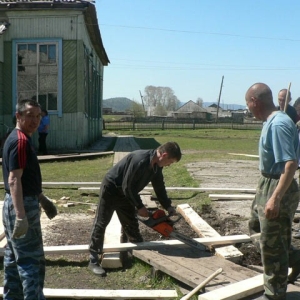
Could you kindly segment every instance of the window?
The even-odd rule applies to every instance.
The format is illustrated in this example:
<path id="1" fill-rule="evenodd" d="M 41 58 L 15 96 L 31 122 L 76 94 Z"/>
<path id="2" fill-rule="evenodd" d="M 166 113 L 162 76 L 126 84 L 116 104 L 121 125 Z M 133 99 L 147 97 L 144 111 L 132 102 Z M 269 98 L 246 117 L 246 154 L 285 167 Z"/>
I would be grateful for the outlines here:
<path id="1" fill-rule="evenodd" d="M 61 71 L 61 67 L 59 63 L 59 57 L 61 57 L 61 41 L 28 41 L 14 41 L 17 60 L 15 63 L 16 67 L 15 84 L 14 88 L 15 92 L 14 99 L 17 101 L 24 99 L 34 99 L 38 101 L 44 109 L 48 110 L 49 112 L 61 114 L 61 100 L 60 93 L 61 87 L 60 83 Z"/>
<path id="2" fill-rule="evenodd" d="M 84 51 L 84 58 L 85 62 L 84 67 L 84 77 L 85 99 L 85 112 L 89 117 L 94 118 L 99 118 L 101 113 L 100 109 L 101 89 L 101 77 L 95 66 L 91 55 L 88 49 L 85 46 Z"/>

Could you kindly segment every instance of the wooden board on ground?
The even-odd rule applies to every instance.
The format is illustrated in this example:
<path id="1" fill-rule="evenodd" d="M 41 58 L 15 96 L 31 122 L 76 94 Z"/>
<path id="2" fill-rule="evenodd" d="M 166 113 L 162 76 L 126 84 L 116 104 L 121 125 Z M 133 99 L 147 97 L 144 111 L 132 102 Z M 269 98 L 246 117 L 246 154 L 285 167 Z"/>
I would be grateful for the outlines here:
<path id="1" fill-rule="evenodd" d="M 105 290 L 99 289 L 95 290 L 91 289 L 56 289 L 44 288 L 43 291 L 46 298 L 62 298 L 87 299 L 148 299 L 173 299 L 178 297 L 176 290 Z M 0 295 L 3 296 L 3 287 L 0 287 Z"/>
<path id="2" fill-rule="evenodd" d="M 220 234 L 215 230 L 205 221 L 187 204 L 182 204 L 177 206 L 177 210 L 184 218 L 187 222 L 200 237 L 220 237 Z M 238 249 L 231 245 L 227 246 L 219 247 L 215 249 L 216 255 L 232 261 L 234 262 L 238 262 L 242 259 L 243 255 Z"/>
<path id="3" fill-rule="evenodd" d="M 169 191 L 197 191 L 201 192 L 201 191 L 205 192 L 210 191 L 228 191 L 235 192 L 233 191 L 240 192 L 251 193 L 255 193 L 256 189 L 254 188 L 214 188 L 206 187 L 208 188 L 185 187 L 166 187 L 166 190 Z M 94 190 L 98 189 L 98 187 L 79 187 L 78 190 Z M 147 187 L 145 187 L 144 190 L 153 190 L 153 188 L 149 186 Z M 82 185 L 85 185 L 83 182 Z"/>
<path id="4" fill-rule="evenodd" d="M 110 222 L 106 228 L 104 242 L 105 244 L 109 244 L 116 243 L 120 242 L 121 232 L 121 225 L 117 215 L 115 211 Z M 122 261 L 120 252 L 107 252 L 103 254 L 102 261 L 101 263 L 103 268 L 121 268 L 122 266 Z"/>
<path id="5" fill-rule="evenodd" d="M 212 200 L 253 200 L 255 197 L 255 195 L 236 194 L 235 194 L 209 194 L 209 198 Z"/>
<path id="6" fill-rule="evenodd" d="M 197 300 L 223 300 L 227 299 L 228 300 L 241 299 L 247 296 L 259 293 L 259 292 L 263 291 L 263 275 L 261 274 L 250 278 L 246 279 L 226 286 L 207 293 L 205 293 L 199 296 Z"/>
<path id="7" fill-rule="evenodd" d="M 264 293 L 263 280 L 263 275 L 261 274 L 248 279 L 237 282 L 203 294 L 199 295 L 198 300 L 217 300 L 215 299 L 222 300 L 252 300 L 257 299 Z M 289 284 L 287 290 L 287 295 L 286 300 L 296 300 L 300 299 L 300 287 L 293 285 Z"/>
<path id="8" fill-rule="evenodd" d="M 144 205 L 147 209 L 152 209 L 157 208 L 157 206 L 156 202 L 151 200 L 151 195 L 141 195 L 141 198 Z"/>
<path id="9" fill-rule="evenodd" d="M 137 243 L 136 244 L 130 243 L 105 244 L 103 249 L 104 253 L 109 252 L 115 252 L 126 251 L 136 249 L 150 249 L 167 246 L 171 248 L 174 247 L 178 248 L 183 247 L 188 247 L 183 243 L 177 240 L 166 240 L 162 241 L 157 241 Z M 235 235 L 231 236 L 225 236 L 217 238 L 195 238 L 195 240 L 207 246 L 214 245 L 220 245 L 238 243 L 249 242 L 251 238 L 247 235 Z M 45 246 L 44 251 L 46 255 L 57 254 L 65 254 L 87 253 L 90 245 L 69 245 L 67 246 Z M 4 248 L 0 248 L 0 256 L 3 256 L 4 252 Z"/>
<path id="10" fill-rule="evenodd" d="M 189 247 L 184 248 L 174 247 L 162 247 L 153 251 L 149 250 L 133 250 L 133 255 L 151 265 L 156 269 L 161 271 L 186 284 L 192 288 L 196 287 L 210 275 L 218 269 L 222 268 L 223 272 L 206 285 L 206 291 L 210 291 L 232 283 L 258 275 L 259 273 L 249 269 L 245 268 L 234 263 L 216 256 L 211 256 L 211 253 L 202 251 Z"/>

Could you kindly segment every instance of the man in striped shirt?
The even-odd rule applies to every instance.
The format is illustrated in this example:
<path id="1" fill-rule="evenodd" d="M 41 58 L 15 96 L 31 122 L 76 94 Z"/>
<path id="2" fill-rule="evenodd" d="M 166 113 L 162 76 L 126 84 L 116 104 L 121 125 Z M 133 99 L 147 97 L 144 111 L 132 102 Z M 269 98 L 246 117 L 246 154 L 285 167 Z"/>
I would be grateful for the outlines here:
<path id="1" fill-rule="evenodd" d="M 40 106 L 36 101 L 30 100 L 21 100 L 16 107 L 16 127 L 7 138 L 4 145 L 2 163 L 3 177 L 5 188 L 5 196 L 3 208 L 3 221 L 7 243 L 4 256 L 4 281 L 3 300 L 10 300 L 16 299 L 45 300 L 43 292 L 45 273 L 45 261 L 40 221 L 39 202 L 51 220 L 57 213 L 55 206 L 42 192 L 42 180 L 39 163 L 31 139 L 32 134 L 36 131 L 39 125 L 41 116 L 41 110 Z"/>

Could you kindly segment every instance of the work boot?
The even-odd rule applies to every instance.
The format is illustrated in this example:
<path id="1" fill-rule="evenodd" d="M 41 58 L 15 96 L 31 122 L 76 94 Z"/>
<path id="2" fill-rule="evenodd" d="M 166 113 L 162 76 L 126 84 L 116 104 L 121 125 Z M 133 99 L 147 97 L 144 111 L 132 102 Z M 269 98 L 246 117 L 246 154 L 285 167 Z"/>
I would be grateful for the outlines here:
<path id="1" fill-rule="evenodd" d="M 288 277 L 288 283 L 294 284 L 294 283 L 297 279 L 298 275 L 299 277 L 300 271 L 300 264 L 298 263 L 297 265 L 292 267 L 292 271 Z"/>
<path id="2" fill-rule="evenodd" d="M 264 294 L 258 298 L 254 299 L 257 300 L 267 300 L 274 299 L 269 297 L 265 294 Z"/>
<path id="3" fill-rule="evenodd" d="M 102 277 L 106 275 L 106 273 L 104 269 L 103 269 L 99 263 L 95 263 L 89 262 L 88 268 L 92 271 L 95 275 L 100 276 Z"/>

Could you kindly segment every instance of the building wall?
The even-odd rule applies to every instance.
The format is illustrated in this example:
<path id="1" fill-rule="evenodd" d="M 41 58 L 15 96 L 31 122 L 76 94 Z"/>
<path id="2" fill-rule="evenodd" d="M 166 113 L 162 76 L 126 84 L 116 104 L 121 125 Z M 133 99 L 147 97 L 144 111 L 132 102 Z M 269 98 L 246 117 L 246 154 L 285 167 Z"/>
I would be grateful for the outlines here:
<path id="1" fill-rule="evenodd" d="M 101 110 L 103 90 L 102 81 L 101 82 L 101 96 L 99 100 L 99 119 L 92 118 L 85 113 L 85 106 L 84 101 L 85 97 L 84 82 L 84 47 L 86 47 L 90 53 L 94 65 L 103 78 L 103 72 L 104 68 L 99 58 L 93 49 L 88 33 L 84 24 L 84 18 L 82 11 L 72 10 L 55 11 L 47 10 L 17 11 L 8 10 L 6 14 L 11 25 L 3 36 L 3 49 L 5 60 L 2 66 L 0 61 L 0 68 L 3 66 L 2 81 L 0 77 L 0 116 L 2 115 L 3 122 L 10 126 L 13 126 L 12 121 L 14 110 L 12 103 L 12 39 L 37 39 L 58 38 L 62 39 L 62 58 L 63 62 L 62 93 L 62 117 L 55 114 L 50 114 L 50 128 L 47 142 L 49 149 L 82 149 L 101 137 L 102 131 L 102 121 Z M 34 142 L 37 143 L 37 133 L 33 138 Z"/>

